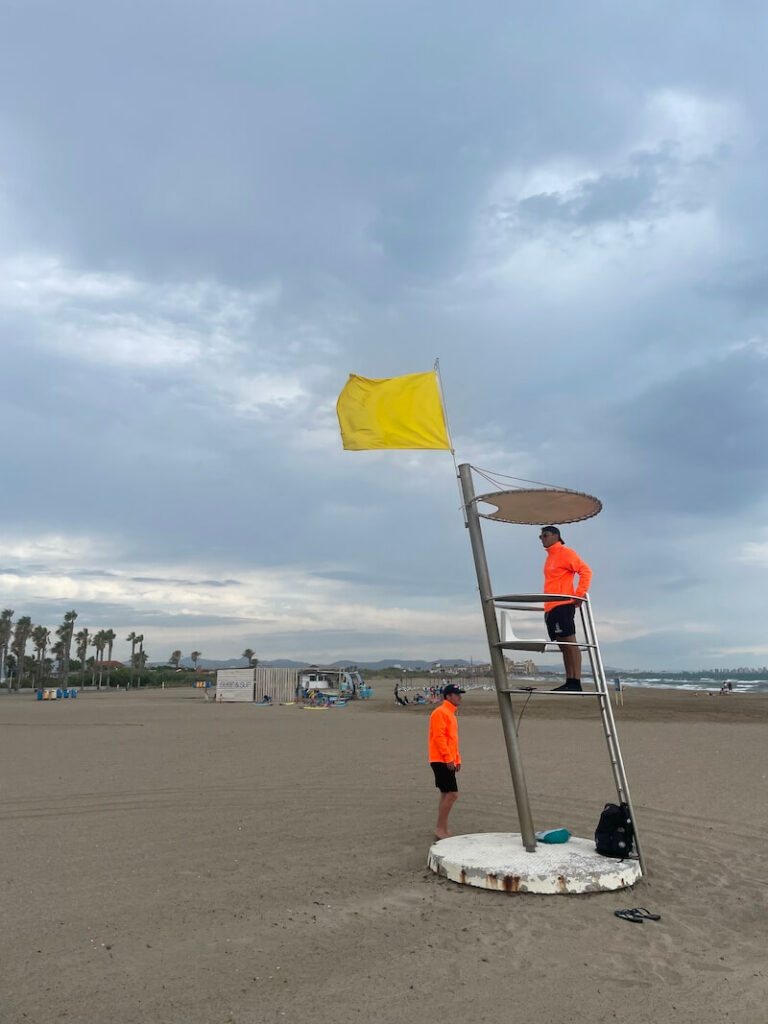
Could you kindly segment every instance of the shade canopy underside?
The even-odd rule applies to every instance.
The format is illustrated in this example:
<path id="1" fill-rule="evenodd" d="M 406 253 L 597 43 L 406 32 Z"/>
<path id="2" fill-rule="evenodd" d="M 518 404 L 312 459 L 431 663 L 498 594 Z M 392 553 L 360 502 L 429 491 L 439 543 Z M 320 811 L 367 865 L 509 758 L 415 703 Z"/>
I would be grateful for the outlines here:
<path id="1" fill-rule="evenodd" d="M 476 501 L 496 506 L 496 511 L 491 513 L 478 510 L 478 514 L 486 519 L 525 525 L 563 524 L 576 522 L 593 517 L 601 511 L 603 505 L 596 497 L 571 490 L 532 488 L 501 491 L 477 496 Z"/>

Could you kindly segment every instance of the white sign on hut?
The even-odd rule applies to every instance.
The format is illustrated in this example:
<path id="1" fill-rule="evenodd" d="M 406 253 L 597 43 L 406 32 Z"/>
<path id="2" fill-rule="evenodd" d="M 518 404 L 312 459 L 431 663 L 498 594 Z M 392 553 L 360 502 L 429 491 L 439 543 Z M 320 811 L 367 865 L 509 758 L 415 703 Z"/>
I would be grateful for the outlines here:
<path id="1" fill-rule="evenodd" d="M 240 669 L 221 669 L 216 672 L 216 702 L 253 702 L 254 694 L 255 672 L 254 668 L 244 668 Z"/>

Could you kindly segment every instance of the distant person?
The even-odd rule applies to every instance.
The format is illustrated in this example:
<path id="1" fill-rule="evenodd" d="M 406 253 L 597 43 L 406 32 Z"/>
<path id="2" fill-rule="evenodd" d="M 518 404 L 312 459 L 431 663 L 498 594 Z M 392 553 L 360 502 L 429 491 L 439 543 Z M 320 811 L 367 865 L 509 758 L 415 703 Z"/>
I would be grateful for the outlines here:
<path id="1" fill-rule="evenodd" d="M 399 685 L 396 681 L 394 689 L 394 695 L 396 703 L 401 706 L 407 706 L 408 702 L 407 695 L 405 698 L 401 697 L 399 689 Z"/>
<path id="2" fill-rule="evenodd" d="M 443 691 L 443 701 L 430 715 L 428 743 L 430 765 L 433 771 L 436 787 L 440 792 L 437 822 L 435 828 L 435 836 L 439 839 L 445 839 L 452 835 L 448 828 L 448 820 L 450 812 L 458 797 L 458 789 L 456 777 L 461 767 L 458 739 L 458 726 L 456 715 L 465 691 L 453 684 L 448 684 Z"/>
<path id="3" fill-rule="evenodd" d="M 547 555 L 544 567 L 544 594 L 571 595 L 577 598 L 585 597 L 592 577 L 592 571 L 573 549 L 566 547 L 556 526 L 544 526 L 539 536 Z M 563 656 L 566 679 L 565 684 L 554 688 L 559 691 L 581 691 L 581 653 L 578 646 L 563 646 L 567 644 L 576 644 L 575 614 L 577 601 L 544 601 L 545 621 L 549 637 L 552 641 L 561 642 L 560 648 Z M 578 587 L 574 586 L 576 575 L 579 579 Z"/>

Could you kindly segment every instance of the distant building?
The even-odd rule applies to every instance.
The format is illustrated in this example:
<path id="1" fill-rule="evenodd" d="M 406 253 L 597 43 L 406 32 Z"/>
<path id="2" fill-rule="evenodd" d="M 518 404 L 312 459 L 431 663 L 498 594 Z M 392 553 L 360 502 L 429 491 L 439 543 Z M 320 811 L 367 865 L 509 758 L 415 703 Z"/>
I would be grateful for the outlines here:
<path id="1" fill-rule="evenodd" d="M 519 661 L 515 661 L 505 658 L 505 665 L 508 672 L 514 675 L 538 675 L 537 665 L 530 659 Z"/>

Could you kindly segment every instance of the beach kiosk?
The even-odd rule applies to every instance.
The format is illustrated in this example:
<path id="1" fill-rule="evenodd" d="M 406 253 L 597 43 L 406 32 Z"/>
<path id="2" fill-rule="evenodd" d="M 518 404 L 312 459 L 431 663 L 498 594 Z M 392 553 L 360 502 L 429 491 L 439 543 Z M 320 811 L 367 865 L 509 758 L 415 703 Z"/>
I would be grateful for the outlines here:
<path id="1" fill-rule="evenodd" d="M 264 706 L 267 694 L 271 698 L 270 703 L 286 703 L 295 701 L 298 676 L 295 669 L 263 667 L 232 669 L 221 669 L 216 672 L 215 703 L 227 703 L 231 702 Z"/>
<path id="2" fill-rule="evenodd" d="M 616 890 L 636 883 L 642 875 L 645 865 L 611 705 L 611 701 L 589 597 L 577 602 L 583 639 L 576 642 L 589 659 L 595 688 L 591 691 L 554 691 L 515 686 L 508 679 L 504 651 L 557 651 L 561 646 L 543 637 L 519 638 L 513 620 L 522 613 L 543 612 L 544 597 L 572 599 L 572 595 L 515 594 L 493 593 L 480 520 L 529 525 L 564 524 L 588 519 L 601 511 L 602 503 L 593 496 L 567 489 L 519 486 L 475 495 L 472 466 L 463 463 L 458 470 L 465 522 L 470 537 L 495 686 L 521 833 L 487 833 L 452 837 L 435 842 L 428 853 L 428 868 L 454 881 L 497 891 L 566 894 Z M 593 838 L 570 837 L 566 842 L 551 845 L 537 840 L 516 729 L 515 701 L 534 699 L 593 701 L 600 718 L 610 760 L 617 802 L 627 807 L 634 826 L 637 855 L 623 860 L 597 854 Z M 498 486 L 499 481 L 479 469 L 474 471 Z M 601 808 L 596 800 L 596 820 Z"/>

